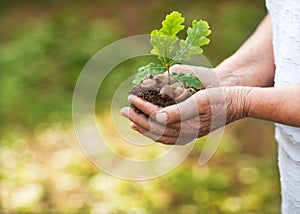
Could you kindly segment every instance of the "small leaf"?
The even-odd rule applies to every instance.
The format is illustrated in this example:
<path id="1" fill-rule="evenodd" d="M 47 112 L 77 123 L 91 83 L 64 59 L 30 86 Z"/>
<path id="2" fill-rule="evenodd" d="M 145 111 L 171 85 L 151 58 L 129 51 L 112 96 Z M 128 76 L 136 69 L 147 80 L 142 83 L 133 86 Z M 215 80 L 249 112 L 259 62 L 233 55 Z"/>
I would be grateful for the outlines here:
<path id="1" fill-rule="evenodd" d="M 175 11 L 173 11 L 173 12 L 166 16 L 165 20 L 162 23 L 162 28 L 158 30 L 153 30 L 151 33 L 151 37 L 150 42 L 153 46 L 151 53 L 159 56 L 159 60 L 161 61 L 163 65 L 169 64 L 170 59 L 175 57 L 175 53 L 173 53 L 174 48 L 175 44 L 178 40 L 177 33 L 184 29 L 184 25 L 182 25 L 185 19 L 179 12 Z"/>
<path id="2" fill-rule="evenodd" d="M 152 30 L 150 42 L 153 46 L 153 49 L 151 50 L 151 54 L 159 55 L 161 62 L 162 60 L 165 65 L 167 61 L 168 60 L 163 58 L 172 58 L 172 52 L 174 48 L 174 45 L 178 39 L 177 37 L 172 37 L 164 35 L 159 31 L 158 30 L 154 30 L 153 32 Z"/>
<path id="3" fill-rule="evenodd" d="M 209 30 L 209 26 L 207 22 L 202 20 L 197 21 L 193 19 L 192 26 L 193 27 L 189 27 L 187 31 L 187 36 L 186 40 L 181 40 L 180 43 L 180 49 L 176 58 L 177 61 L 188 60 L 190 60 L 192 55 L 197 54 L 202 54 L 204 50 L 200 47 L 209 44 L 210 40 L 206 37 L 212 32 Z"/>
<path id="4" fill-rule="evenodd" d="M 208 44 L 209 44 L 210 39 L 206 38 L 212 32 L 209 30 L 209 26 L 207 22 L 202 20 L 196 21 L 197 20 L 193 20 L 192 25 L 192 27 L 189 27 L 187 31 L 187 35 L 186 42 L 192 45 L 193 46 L 202 46 Z"/>
<path id="5" fill-rule="evenodd" d="M 173 11 L 173 12 L 166 16 L 165 20 L 162 23 L 162 28 L 158 31 L 164 35 L 172 37 L 174 37 L 178 34 L 177 33 L 184 29 L 185 26 L 181 24 L 184 22 L 185 18 L 177 11 Z"/>
<path id="6" fill-rule="evenodd" d="M 187 74 L 181 72 L 179 73 L 173 73 L 171 74 L 174 79 L 184 84 L 188 87 L 193 87 L 197 89 L 200 89 L 201 87 L 201 82 L 197 77 L 192 74 L 191 73 Z"/>
<path id="7" fill-rule="evenodd" d="M 165 72 L 167 68 L 165 67 L 160 66 L 162 65 L 157 65 L 153 63 L 149 63 L 148 65 L 140 67 L 138 70 L 138 72 L 135 77 L 135 78 L 132 83 L 135 85 L 139 85 L 143 80 L 147 78 L 151 75 L 153 75 L 160 74 Z"/>
<path id="8" fill-rule="evenodd" d="M 186 40 L 181 40 L 180 43 L 180 49 L 181 49 L 178 55 L 179 55 L 177 60 L 180 61 L 185 60 L 183 61 L 187 61 L 190 60 L 192 55 L 198 54 L 202 54 L 203 53 L 203 49 L 201 47 L 197 46 L 193 46 L 185 41 Z"/>

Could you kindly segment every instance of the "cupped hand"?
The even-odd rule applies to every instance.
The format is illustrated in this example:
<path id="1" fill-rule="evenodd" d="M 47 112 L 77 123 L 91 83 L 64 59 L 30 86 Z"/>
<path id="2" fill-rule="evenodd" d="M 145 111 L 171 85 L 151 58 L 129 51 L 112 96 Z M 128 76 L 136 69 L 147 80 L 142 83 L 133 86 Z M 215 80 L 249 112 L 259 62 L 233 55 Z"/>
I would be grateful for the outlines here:
<path id="1" fill-rule="evenodd" d="M 126 107 L 121 110 L 121 114 L 132 121 L 131 128 L 152 139 L 155 141 L 167 144 L 185 144 L 196 138 L 201 137 L 229 123 L 247 116 L 247 94 L 251 91 L 250 88 L 244 87 L 215 87 L 201 90 L 186 100 L 178 104 L 169 106 L 164 108 L 157 106 L 138 97 L 133 95 L 128 96 L 128 101 L 145 114 L 139 114 L 132 108 Z M 176 66 L 173 72 L 189 72 L 190 68 L 194 68 L 193 73 L 197 76 L 206 75 L 207 70 L 200 70 L 200 67 L 184 66 L 185 69 L 179 68 L 182 66 Z M 205 81 L 207 85 L 215 85 L 218 83 L 214 82 L 208 76 Z"/>

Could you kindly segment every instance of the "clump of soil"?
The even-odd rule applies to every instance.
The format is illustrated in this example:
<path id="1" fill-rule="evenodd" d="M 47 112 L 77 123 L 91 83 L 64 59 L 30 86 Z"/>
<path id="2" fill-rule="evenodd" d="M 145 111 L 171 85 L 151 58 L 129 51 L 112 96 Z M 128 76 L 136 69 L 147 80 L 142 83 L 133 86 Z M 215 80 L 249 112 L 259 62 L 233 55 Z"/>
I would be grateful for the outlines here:
<path id="1" fill-rule="evenodd" d="M 183 84 L 175 80 L 171 76 L 170 78 L 166 75 L 162 74 L 158 74 L 160 75 L 151 76 L 143 81 L 140 85 L 136 85 L 132 87 L 131 91 L 129 93 L 137 96 L 147 101 L 159 106 L 164 107 L 178 103 L 184 101 L 198 91 L 197 89 L 193 88 L 187 87 Z M 141 113 L 135 106 L 131 106 L 138 112 Z"/>

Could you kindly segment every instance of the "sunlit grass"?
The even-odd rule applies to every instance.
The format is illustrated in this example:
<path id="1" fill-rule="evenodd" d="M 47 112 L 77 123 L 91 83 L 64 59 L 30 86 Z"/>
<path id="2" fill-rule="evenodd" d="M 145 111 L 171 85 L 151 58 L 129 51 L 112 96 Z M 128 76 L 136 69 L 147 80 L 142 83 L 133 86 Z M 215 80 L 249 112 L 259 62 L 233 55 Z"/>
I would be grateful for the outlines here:
<path id="1" fill-rule="evenodd" d="M 160 212 L 185 213 L 188 209 L 192 214 L 201 211 L 208 213 L 240 213 L 265 210 L 273 213 L 278 211 L 278 183 L 275 178 L 276 172 L 271 161 L 266 158 L 257 158 L 249 154 L 240 153 L 236 139 L 225 132 L 221 145 L 211 160 L 204 166 L 198 166 L 198 159 L 206 139 L 199 140 L 189 157 L 178 167 L 167 174 L 149 181 L 137 182 L 122 180 L 106 174 L 91 164 L 83 154 L 77 141 L 71 124 L 62 126 L 58 124 L 28 138 L 18 140 L 9 146 L 1 146 L 1 186 L 0 193 L 2 210 L 9 211 L 40 212 L 44 211 L 61 212 L 83 212 L 99 213 L 103 212 L 110 213 L 130 213 L 134 212 L 145 213 Z M 148 159 L 166 151 L 169 147 L 157 143 L 142 147 L 128 144 L 118 134 L 110 121 L 112 117 L 108 112 L 98 117 L 98 121 L 104 121 L 107 125 L 105 129 L 100 127 L 101 131 L 107 142 L 114 142 L 109 147 L 124 156 L 139 159 Z"/>

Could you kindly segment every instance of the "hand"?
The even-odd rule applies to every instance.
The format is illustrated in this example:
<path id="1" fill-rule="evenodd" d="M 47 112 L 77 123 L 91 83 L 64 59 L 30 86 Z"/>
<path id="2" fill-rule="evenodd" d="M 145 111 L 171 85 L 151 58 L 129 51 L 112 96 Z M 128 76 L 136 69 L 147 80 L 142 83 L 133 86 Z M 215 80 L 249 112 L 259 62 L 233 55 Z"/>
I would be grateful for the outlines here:
<path id="1" fill-rule="evenodd" d="M 191 97 L 181 103 L 163 108 L 157 106 L 132 95 L 128 96 L 128 101 L 142 111 L 145 114 L 138 114 L 131 108 L 126 107 L 121 110 L 121 114 L 132 121 L 131 128 L 158 142 L 161 142 L 165 144 L 186 144 L 194 139 L 205 135 L 212 131 L 217 129 L 229 123 L 247 116 L 247 110 L 246 99 L 247 95 L 250 91 L 250 89 L 246 87 L 224 87 L 222 88 L 211 88 L 199 91 Z M 201 69 L 200 67 L 188 67 L 191 68 L 196 68 Z M 201 72 L 197 72 L 198 76 Z M 175 66 L 177 68 L 182 66 Z M 203 75 L 206 71 L 202 72 Z M 208 82 L 209 78 L 205 81 Z"/>

